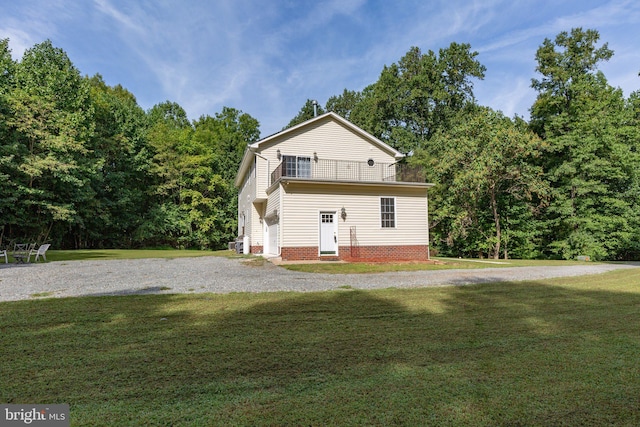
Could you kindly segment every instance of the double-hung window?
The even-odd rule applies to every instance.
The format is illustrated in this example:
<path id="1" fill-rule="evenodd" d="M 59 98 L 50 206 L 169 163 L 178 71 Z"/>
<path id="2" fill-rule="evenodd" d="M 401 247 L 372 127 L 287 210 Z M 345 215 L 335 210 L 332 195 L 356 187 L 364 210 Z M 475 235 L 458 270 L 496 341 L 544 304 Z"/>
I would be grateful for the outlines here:
<path id="1" fill-rule="evenodd" d="M 381 224 L 381 228 L 395 228 L 395 198 L 391 197 L 381 197 L 380 200 Z"/>
<path id="2" fill-rule="evenodd" d="M 296 177 L 311 178 L 311 157 L 303 157 L 284 155 L 283 158 L 283 176 L 290 177 Z"/>

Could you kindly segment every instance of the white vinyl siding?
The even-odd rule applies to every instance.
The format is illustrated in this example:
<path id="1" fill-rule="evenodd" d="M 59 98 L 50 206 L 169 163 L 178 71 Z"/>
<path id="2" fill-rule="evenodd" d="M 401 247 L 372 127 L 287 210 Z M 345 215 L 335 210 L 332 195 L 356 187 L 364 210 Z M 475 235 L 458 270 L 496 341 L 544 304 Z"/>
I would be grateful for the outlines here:
<path id="1" fill-rule="evenodd" d="M 276 187 L 273 191 L 269 196 L 264 214 L 265 217 L 271 217 L 276 213 L 278 217 L 281 215 L 280 208 L 280 203 L 281 191 L 279 187 Z"/>
<path id="2" fill-rule="evenodd" d="M 397 160 L 393 150 L 342 123 L 334 117 L 328 116 L 295 129 L 268 137 L 264 142 L 253 146 L 255 154 L 248 150 L 244 155 L 254 157 L 251 166 L 245 162 L 242 171 L 248 176 L 241 182 L 235 181 L 240 188 L 238 203 L 238 215 L 249 212 L 245 232 L 251 236 L 251 245 L 265 244 L 265 223 L 273 221 L 276 210 L 279 218 L 279 247 L 300 247 L 319 246 L 320 212 L 337 212 L 335 217 L 339 245 L 350 245 L 350 228 L 355 226 L 359 245 L 428 245 L 428 227 L 426 187 L 396 184 L 352 185 L 337 183 L 296 182 L 292 180 L 276 185 L 270 181 L 271 174 L 286 156 L 295 156 L 296 175 L 314 173 L 316 167 L 330 167 L 330 160 L 360 162 L 347 168 L 336 168 L 336 180 L 378 182 L 378 175 L 383 176 L 383 168 Z M 394 201 L 394 227 L 381 227 L 381 197 L 392 197 Z M 356 179 L 353 175 L 337 176 L 350 168 L 359 170 Z M 346 221 L 339 215 L 343 207 L 346 212 Z M 373 166 L 366 165 L 371 159 Z"/>
<path id="3" fill-rule="evenodd" d="M 381 228 L 380 211 L 380 194 L 390 194 L 389 188 L 367 187 L 357 187 L 345 185 L 323 184 L 290 183 L 282 194 L 282 208 L 286 215 L 286 223 L 282 221 L 283 225 L 281 247 L 294 247 L 317 246 L 319 239 L 319 211 L 338 211 L 336 218 L 338 229 L 338 241 L 345 246 L 350 245 L 350 228 L 355 225 L 358 242 L 361 246 L 372 245 L 428 245 L 428 226 L 426 188 L 406 187 L 394 189 L 396 228 Z M 347 220 L 342 219 L 339 214 L 344 206 Z"/>
<path id="4" fill-rule="evenodd" d="M 281 138 L 276 138 L 261 150 L 260 154 L 269 159 L 271 172 L 277 167 L 286 155 L 301 157 L 309 157 L 313 163 L 314 156 L 320 159 L 327 159 L 366 162 L 371 158 L 376 163 L 394 163 L 397 159 L 391 154 L 383 150 L 331 119 L 326 119 L 285 135 Z M 281 159 L 277 159 L 277 150 L 281 151 Z"/>
<path id="5" fill-rule="evenodd" d="M 244 234 L 251 236 L 252 232 L 251 222 L 254 215 L 254 211 L 252 202 L 255 197 L 255 186 L 256 182 L 255 177 L 255 167 L 252 165 L 244 181 L 239 193 L 238 202 L 238 224 L 237 235 L 239 236 Z"/>
<path id="6" fill-rule="evenodd" d="M 264 248 L 265 252 L 271 255 L 277 255 L 279 252 L 280 242 L 280 238 L 279 236 L 282 222 L 281 219 L 281 192 L 280 187 L 276 187 L 269 195 L 269 197 L 265 206 L 265 211 L 262 213 L 264 221 L 262 234 L 265 244 Z M 264 228 L 268 228 L 268 233 L 265 232 Z"/>
<path id="7" fill-rule="evenodd" d="M 273 164 L 270 160 L 268 163 L 265 159 L 255 156 L 256 170 L 255 174 L 256 178 L 256 189 L 254 194 L 256 198 L 264 199 L 268 198 L 265 192 L 268 187 L 272 184 L 269 181 L 270 177 L 270 173 L 269 168 L 273 168 Z"/>

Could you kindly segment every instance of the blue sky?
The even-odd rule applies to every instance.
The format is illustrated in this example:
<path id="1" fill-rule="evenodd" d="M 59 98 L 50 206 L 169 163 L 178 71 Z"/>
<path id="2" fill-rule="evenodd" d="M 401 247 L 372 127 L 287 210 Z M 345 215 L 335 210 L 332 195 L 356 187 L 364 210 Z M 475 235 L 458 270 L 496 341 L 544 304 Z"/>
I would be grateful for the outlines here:
<path id="1" fill-rule="evenodd" d="M 510 116 L 517 114 L 528 119 L 530 107 L 536 94 L 530 87 L 531 78 L 535 78 L 535 52 L 545 39 L 572 28 L 596 29 L 616 55 L 600 67 L 613 86 L 622 88 L 626 96 L 640 87 L 640 2 L 623 0 L 600 1 L 580 0 L 476 0 L 371 0 L 207 0 L 0 0 L 0 38 L 9 38 L 14 58 L 19 59 L 27 48 L 48 39 L 64 50 L 81 73 L 89 76 L 100 73 L 108 85 L 120 84 L 132 92 L 145 110 L 166 99 L 181 104 L 191 120 L 221 112 L 223 105 L 239 109 L 260 120 L 262 137 L 278 131 L 296 115 L 307 99 L 317 99 L 323 106 L 330 96 L 342 93 L 343 89 L 359 90 L 376 81 L 384 65 L 396 62 L 414 45 L 425 51 L 446 48 L 451 42 L 468 43 L 479 53 L 478 60 L 487 67 L 485 80 L 475 82 L 475 93 L 479 103 L 501 111 Z"/>

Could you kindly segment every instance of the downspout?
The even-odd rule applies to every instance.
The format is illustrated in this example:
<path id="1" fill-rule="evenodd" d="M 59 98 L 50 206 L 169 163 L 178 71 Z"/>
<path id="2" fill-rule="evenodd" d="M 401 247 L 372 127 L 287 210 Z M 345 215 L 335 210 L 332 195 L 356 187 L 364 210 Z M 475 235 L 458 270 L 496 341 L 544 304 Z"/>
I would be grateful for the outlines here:
<path id="1" fill-rule="evenodd" d="M 278 230 L 278 252 L 277 256 L 281 258 L 282 238 L 283 229 L 282 225 L 283 221 L 282 222 L 283 208 L 282 210 L 283 205 L 283 201 L 284 185 L 283 187 L 282 182 L 281 180 L 279 184 L 280 188 L 279 195 L 280 193 L 279 202 L 279 216 L 278 223 L 279 221 Z"/>
<path id="2" fill-rule="evenodd" d="M 429 192 L 427 188 L 426 193 L 426 208 L 427 230 L 426 228 L 427 236 L 427 260 L 431 260 L 430 253 L 430 231 L 429 226 L 430 228 L 429 217 Z"/>

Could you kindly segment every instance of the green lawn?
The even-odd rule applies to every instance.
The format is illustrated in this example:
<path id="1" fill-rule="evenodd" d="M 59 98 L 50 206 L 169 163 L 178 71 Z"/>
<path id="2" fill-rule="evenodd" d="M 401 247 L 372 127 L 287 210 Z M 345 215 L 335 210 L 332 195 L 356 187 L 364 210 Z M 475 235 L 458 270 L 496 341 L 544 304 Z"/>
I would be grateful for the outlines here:
<path id="1" fill-rule="evenodd" d="M 292 293 L 168 295 L 50 299 L 0 303 L 0 332 L 1 336 L 0 391 L 3 403 L 70 403 L 72 425 L 172 425 L 195 426 L 222 425 L 355 425 L 566 426 L 640 425 L 640 268 L 601 275 L 536 282 L 399 290 Z"/>
<path id="2" fill-rule="evenodd" d="M 501 268 L 510 267 L 539 266 L 555 266 L 581 264 L 586 263 L 579 261 L 553 260 L 504 260 L 482 259 L 484 260 L 470 259 L 442 258 L 432 258 L 435 263 L 421 262 L 379 262 L 375 263 L 369 262 L 340 263 L 336 262 L 325 262 L 306 264 L 285 264 L 283 267 L 290 270 L 313 273 L 347 274 L 370 273 L 401 271 L 457 269 Z"/>

